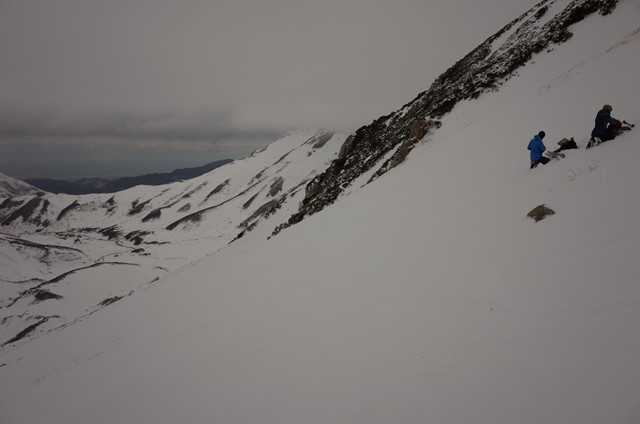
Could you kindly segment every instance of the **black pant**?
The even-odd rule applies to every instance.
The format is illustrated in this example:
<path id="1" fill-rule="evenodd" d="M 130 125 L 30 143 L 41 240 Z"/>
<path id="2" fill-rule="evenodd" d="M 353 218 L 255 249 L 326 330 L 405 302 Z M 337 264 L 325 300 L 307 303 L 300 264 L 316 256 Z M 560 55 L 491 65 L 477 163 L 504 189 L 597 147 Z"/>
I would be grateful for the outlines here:
<path id="1" fill-rule="evenodd" d="M 538 164 L 542 164 L 545 165 L 551 160 L 548 158 L 543 156 L 537 161 L 532 161 L 530 168 L 531 169 L 532 169 L 538 166 Z"/>
<path id="2" fill-rule="evenodd" d="M 609 125 L 605 133 L 601 138 L 602 142 L 612 140 L 622 132 L 622 124 L 620 121 L 614 120 Z"/>

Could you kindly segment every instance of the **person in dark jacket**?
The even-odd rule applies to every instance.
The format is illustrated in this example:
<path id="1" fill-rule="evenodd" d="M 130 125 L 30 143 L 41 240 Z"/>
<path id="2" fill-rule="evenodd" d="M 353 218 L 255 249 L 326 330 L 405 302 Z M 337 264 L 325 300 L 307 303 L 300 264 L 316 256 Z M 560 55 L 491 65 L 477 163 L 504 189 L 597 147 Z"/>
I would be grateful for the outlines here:
<path id="1" fill-rule="evenodd" d="M 546 150 L 546 148 L 542 140 L 543 140 L 546 135 L 544 131 L 540 131 L 529 143 L 527 148 L 530 152 L 530 159 L 531 163 L 530 168 L 532 169 L 538 166 L 538 164 L 547 164 L 550 159 L 542 155 Z"/>
<path id="2" fill-rule="evenodd" d="M 607 104 L 597 113 L 595 120 L 595 126 L 591 134 L 592 139 L 598 139 L 602 142 L 611 140 L 621 133 L 623 126 L 621 122 L 611 116 L 612 106 Z"/>

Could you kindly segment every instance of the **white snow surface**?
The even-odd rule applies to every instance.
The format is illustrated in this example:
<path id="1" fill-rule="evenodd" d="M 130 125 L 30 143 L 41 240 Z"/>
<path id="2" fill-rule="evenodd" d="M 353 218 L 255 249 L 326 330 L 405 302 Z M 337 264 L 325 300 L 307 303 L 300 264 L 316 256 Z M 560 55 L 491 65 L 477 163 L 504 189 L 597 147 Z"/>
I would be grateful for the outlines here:
<path id="1" fill-rule="evenodd" d="M 21 343 L 74 324 L 103 308 L 102 303 L 112 298 L 126 298 L 141 292 L 164 275 L 226 247 L 244 231 L 244 238 L 266 237 L 295 211 L 304 194 L 305 182 L 327 167 L 346 137 L 326 131 L 298 131 L 243 159 L 191 180 L 160 186 L 139 186 L 113 194 L 96 194 L 77 196 L 49 194 L 11 198 L 27 206 L 32 199 L 42 200 L 33 212 L 38 220 L 18 218 L 6 224 L 14 212 L 1 211 L 0 250 L 0 347 L 29 326 L 40 323 Z M 248 221 L 252 228 L 248 232 L 242 224 L 263 205 L 275 200 L 282 204 L 268 216 L 258 216 Z M 167 230 L 170 224 L 197 211 L 203 211 L 198 218 Z M 97 230 L 115 227 L 122 236 L 112 239 Z M 149 213 L 161 208 L 160 216 L 155 219 L 143 220 Z M 51 294 L 64 298 L 42 300 L 39 296 Z M 140 242 L 126 235 L 144 233 Z M 282 189 L 277 192 L 270 189 L 280 180 Z M 133 212 L 135 204 L 143 204 L 139 211 Z"/>
<path id="2" fill-rule="evenodd" d="M 0 423 L 368 423 L 494 424 L 499 423 L 640 423 L 640 338 L 636 327 L 640 319 L 639 225 L 640 137 L 637 130 L 595 148 L 567 151 L 567 158 L 529 171 L 526 145 L 535 131 L 546 129 L 548 147 L 561 138 L 574 136 L 581 145 L 586 144 L 596 110 L 604 103 L 614 104 L 614 115 L 636 121 L 640 89 L 636 81 L 640 65 L 640 0 L 625 0 L 608 18 L 595 15 L 572 27 L 574 38 L 537 57 L 497 91 L 457 106 L 443 121 L 443 127 L 418 146 L 403 165 L 363 188 L 356 187 L 334 205 L 266 241 L 267 226 L 260 237 L 245 237 L 191 264 L 173 268 L 139 292 L 61 330 L 0 350 Z M 527 212 L 543 202 L 557 213 L 536 224 L 525 216 Z M 205 244 L 195 243 L 191 249 L 178 243 L 169 246 L 187 258 Z M 193 236 L 213 222 L 223 225 L 216 217 L 191 230 Z M 229 167 L 213 171 L 224 180 Z"/>
<path id="3" fill-rule="evenodd" d="M 0 172 L 0 200 L 10 197 L 23 195 L 36 193 L 39 190 L 27 183 L 4 174 Z"/>

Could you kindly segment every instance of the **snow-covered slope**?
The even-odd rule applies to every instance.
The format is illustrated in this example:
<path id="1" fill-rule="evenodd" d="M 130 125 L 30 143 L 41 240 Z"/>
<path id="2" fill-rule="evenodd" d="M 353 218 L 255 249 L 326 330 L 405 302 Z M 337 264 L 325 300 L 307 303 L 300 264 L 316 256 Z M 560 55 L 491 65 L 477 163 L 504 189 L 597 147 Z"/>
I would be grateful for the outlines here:
<path id="1" fill-rule="evenodd" d="M 75 196 L 59 194 L 41 194 L 8 198 L 0 207 L 0 304 L 3 314 L 0 318 L 0 344 L 15 340 L 26 341 L 52 330 L 66 327 L 119 300 L 137 293 L 168 273 L 221 249 L 240 237 L 264 237 L 297 208 L 304 195 L 304 184 L 329 164 L 346 137 L 326 131 L 293 133 L 249 157 L 188 181 L 159 186 L 139 186 L 118 193 Z"/>
<path id="2" fill-rule="evenodd" d="M 614 113 L 635 121 L 640 88 L 634 83 L 640 67 L 640 1 L 625 0 L 608 16 L 590 15 L 570 27 L 574 36 L 549 51 L 544 50 L 496 91 L 461 101 L 418 141 L 413 141 L 405 162 L 361 188 L 402 145 L 398 143 L 383 151 L 371 148 L 378 158 L 373 166 L 352 165 L 354 179 L 336 193 L 331 184 L 307 186 L 305 197 L 319 207 L 307 210 L 290 201 L 278 216 L 216 253 L 169 274 L 74 325 L 24 342 L 5 346 L 0 358 L 0 399 L 2 422 L 74 422 L 365 423 L 640 423 L 640 340 L 636 329 L 640 316 L 640 268 L 636 252 L 640 237 L 638 196 L 640 133 L 632 132 L 596 148 L 567 151 L 567 158 L 530 171 L 526 143 L 540 128 L 548 132 L 548 142 L 571 136 L 584 148 L 597 109 L 604 103 L 614 104 Z M 198 233 L 218 219 L 204 213 L 200 223 L 170 210 L 157 219 L 174 230 L 158 230 L 142 242 Z M 301 210 L 306 219 L 267 241 L 273 226 Z M 526 217 L 527 211 L 543 203 L 557 212 L 539 223 Z M 566 6 L 598 2 L 548 2 L 549 13 L 562 13 Z M 237 200 L 235 213 L 224 205 L 209 211 L 234 219 L 241 200 Z M 126 231 L 142 228 L 140 221 L 120 216 Z M 196 243 L 192 252 L 182 244 L 179 251 L 187 257 L 203 247 Z M 141 195 L 133 192 L 117 204 L 128 205 Z M 104 225 L 114 225 L 106 213 Z M 346 154 L 345 162 L 359 158 Z"/>
<path id="3" fill-rule="evenodd" d="M 27 183 L 8 176 L 4 174 L 0 173 L 0 201 L 4 200 L 9 197 L 25 195 L 30 194 L 34 194 L 39 190 Z"/>

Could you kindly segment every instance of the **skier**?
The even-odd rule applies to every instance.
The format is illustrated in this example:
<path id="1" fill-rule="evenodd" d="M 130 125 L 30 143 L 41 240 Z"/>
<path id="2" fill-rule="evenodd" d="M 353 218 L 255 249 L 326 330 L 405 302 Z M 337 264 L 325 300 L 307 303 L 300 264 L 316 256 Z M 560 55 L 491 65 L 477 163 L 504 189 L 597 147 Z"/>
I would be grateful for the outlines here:
<path id="1" fill-rule="evenodd" d="M 591 139 L 587 147 L 589 147 L 607 141 L 612 140 L 623 131 L 627 131 L 632 128 L 628 125 L 624 125 L 621 121 L 616 119 L 611 116 L 612 106 L 607 103 L 597 114 L 595 120 L 595 126 L 591 134 Z"/>
<path id="2" fill-rule="evenodd" d="M 546 134 L 544 131 L 540 131 L 529 143 L 527 147 L 530 152 L 530 169 L 537 167 L 540 163 L 544 165 L 548 163 L 550 159 L 542 155 L 546 150 L 546 148 L 542 140 L 543 140 Z"/>

